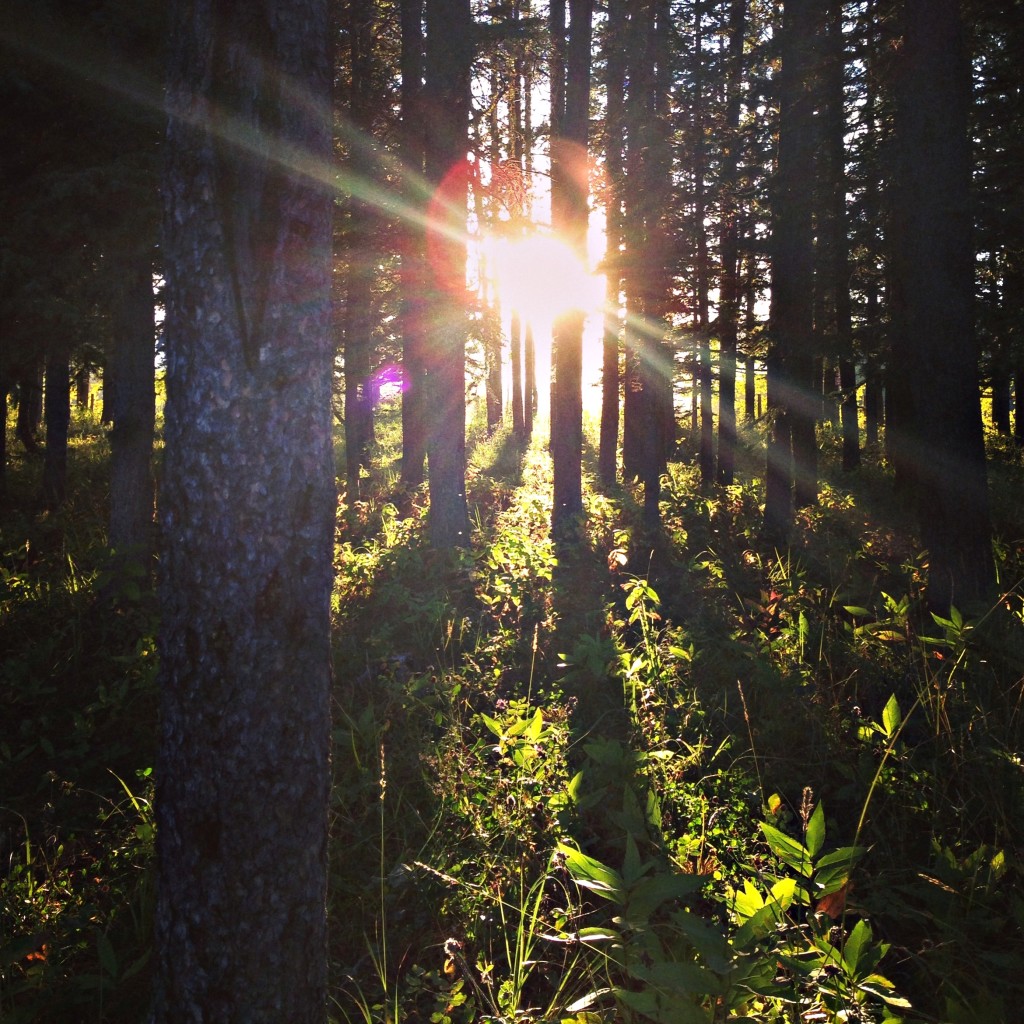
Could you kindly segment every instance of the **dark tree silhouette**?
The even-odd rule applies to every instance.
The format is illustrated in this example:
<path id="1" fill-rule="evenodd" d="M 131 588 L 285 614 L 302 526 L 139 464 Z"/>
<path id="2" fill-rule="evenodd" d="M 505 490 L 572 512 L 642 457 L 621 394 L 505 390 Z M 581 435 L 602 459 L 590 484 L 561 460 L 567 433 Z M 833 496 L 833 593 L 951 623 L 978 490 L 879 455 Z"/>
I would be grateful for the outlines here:
<path id="1" fill-rule="evenodd" d="M 152 458 L 155 418 L 154 358 L 155 342 L 153 279 L 150 252 L 129 248 L 121 254 L 118 279 L 114 284 L 115 298 L 111 345 L 104 382 L 112 428 L 110 433 L 111 461 L 109 544 L 119 554 L 145 563 L 152 555 L 153 541 L 154 488 Z"/>
<path id="2" fill-rule="evenodd" d="M 731 485 L 734 479 L 737 435 L 736 414 L 736 369 L 740 298 L 739 258 L 740 210 L 737 186 L 741 139 L 739 133 L 742 97 L 741 93 L 744 63 L 744 41 L 746 25 L 746 0 L 731 0 L 729 7 L 729 58 L 726 82 L 727 93 L 725 135 L 721 169 L 722 199 L 720 307 L 718 317 L 718 331 L 720 343 L 719 426 L 717 477 L 718 484 Z"/>
<path id="3" fill-rule="evenodd" d="M 918 512 L 922 540 L 930 555 L 928 600 L 937 609 L 966 605 L 983 596 L 995 584 L 973 312 L 974 258 L 972 243 L 971 160 L 968 124 L 972 89 L 960 4 L 955 0 L 905 0 L 901 13 L 902 42 L 897 88 L 896 144 L 897 148 L 895 220 L 893 228 L 894 274 L 899 287 L 893 347 L 893 380 L 898 381 L 906 394 L 906 412 L 901 424 L 909 487 Z"/>
<path id="4" fill-rule="evenodd" d="M 552 226 L 563 235 L 579 256 L 584 259 L 588 210 L 588 177 L 587 156 L 593 0 L 570 0 L 570 10 L 563 107 L 556 109 L 553 87 L 552 190 Z M 583 311 L 574 309 L 561 314 L 554 324 L 552 360 L 551 449 L 554 475 L 552 525 L 555 530 L 567 529 L 582 512 L 582 361 Z M 562 31 L 552 17 L 553 33 Z"/>
<path id="5" fill-rule="evenodd" d="M 423 305 L 424 273 L 424 240 L 422 228 L 414 222 L 405 221 L 400 225 L 401 263 L 401 312 L 402 354 L 405 385 L 402 400 L 402 480 L 408 487 L 417 487 L 423 482 L 426 453 L 426 435 L 424 399 L 424 379 L 425 371 Z M 425 141 L 422 101 L 423 47 L 423 0 L 400 0 L 401 74 L 400 99 L 401 104 L 400 145 L 403 196 L 411 208 L 418 202 L 421 177 L 424 169 Z"/>
<path id="6" fill-rule="evenodd" d="M 470 99 L 470 70 L 473 51 L 473 23 L 469 0 L 426 0 L 426 43 L 424 101 L 426 124 L 426 178 L 435 189 L 428 213 L 425 319 L 426 365 L 425 393 L 428 436 L 427 450 L 430 497 L 429 526 L 432 545 L 447 548 L 469 543 L 469 523 L 465 491 L 465 419 L 466 415 L 465 350 L 467 336 L 466 255 L 465 233 L 468 171 L 467 157 Z"/>
<path id="7" fill-rule="evenodd" d="M 814 49 L 821 12 L 818 4 L 807 0 L 786 0 L 781 35 L 781 68 L 778 88 L 780 109 L 777 171 L 772 204 L 772 268 L 771 347 L 768 359 L 768 400 L 773 419 L 767 459 L 765 524 L 766 534 L 780 541 L 788 535 L 793 504 L 805 505 L 815 501 L 817 484 L 815 427 L 813 307 L 813 238 L 814 94 L 813 89 Z"/>
<path id="8" fill-rule="evenodd" d="M 602 365 L 602 398 L 600 423 L 599 476 L 605 487 L 614 484 L 617 476 L 618 442 L 621 417 L 621 355 L 623 327 L 620 314 L 620 299 L 623 271 L 620 253 L 624 238 L 623 196 L 625 175 L 623 143 L 626 72 L 626 39 L 628 16 L 624 0 L 615 0 L 608 5 L 608 15 L 604 35 L 604 82 L 606 99 L 604 124 L 606 252 L 604 269 L 607 283 L 603 330 Z"/>
<path id="9" fill-rule="evenodd" d="M 826 255 L 824 273 L 825 279 L 820 290 L 827 299 L 827 315 L 838 365 L 840 390 L 839 408 L 842 434 L 842 466 L 847 472 L 856 469 L 860 462 L 859 431 L 856 390 L 857 385 L 853 346 L 848 231 L 846 157 L 845 141 L 847 130 L 844 95 L 846 56 L 843 34 L 843 4 L 838 0 L 832 0 L 827 14 L 821 79 L 823 123 L 822 225 L 822 248 Z"/>

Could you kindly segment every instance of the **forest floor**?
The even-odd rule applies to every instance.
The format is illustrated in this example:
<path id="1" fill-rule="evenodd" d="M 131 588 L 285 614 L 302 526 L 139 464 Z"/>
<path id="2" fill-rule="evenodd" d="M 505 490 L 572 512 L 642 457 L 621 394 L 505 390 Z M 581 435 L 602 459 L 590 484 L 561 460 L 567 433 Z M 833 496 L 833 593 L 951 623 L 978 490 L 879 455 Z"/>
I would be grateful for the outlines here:
<path id="1" fill-rule="evenodd" d="M 646 529 L 630 488 L 586 488 L 586 519 L 576 542 L 556 546 L 549 537 L 551 467 L 540 439 L 525 447 L 506 434 L 472 437 L 468 492 L 474 527 L 471 547 L 442 555 L 425 543 L 425 495 L 398 491 L 393 423 L 383 414 L 365 502 L 340 505 L 334 607 L 336 663 L 330 900 L 332 1020 L 370 1022 L 855 1021 L 892 1020 L 1014 1024 L 1024 1003 L 1024 598 L 1024 469 L 1018 451 L 989 439 L 1000 598 L 936 619 L 923 603 L 928 568 L 879 452 L 849 476 L 835 468 L 837 440 L 824 430 L 821 501 L 797 515 L 788 550 L 770 548 L 760 536 L 762 437 L 749 428 L 737 486 L 702 490 L 685 439 L 665 480 L 660 531 Z M 149 991 L 158 612 L 144 571 L 112 588 L 104 542 L 107 446 L 102 428 L 85 418 L 75 423 L 68 504 L 59 514 L 40 514 L 33 503 L 40 466 L 14 449 L 0 534 L 0 1020 L 131 1022 L 145 1019 Z"/>

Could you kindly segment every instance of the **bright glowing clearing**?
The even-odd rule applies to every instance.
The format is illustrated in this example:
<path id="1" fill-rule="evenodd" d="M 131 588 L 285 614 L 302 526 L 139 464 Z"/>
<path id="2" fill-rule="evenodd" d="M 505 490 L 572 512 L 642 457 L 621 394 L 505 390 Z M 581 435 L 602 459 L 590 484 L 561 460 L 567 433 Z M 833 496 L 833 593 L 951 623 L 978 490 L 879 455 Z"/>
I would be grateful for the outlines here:
<path id="1" fill-rule="evenodd" d="M 497 239 L 487 246 L 487 270 L 496 287 L 502 306 L 509 310 L 517 310 L 523 318 L 538 325 L 551 323 L 558 315 L 574 309 L 590 313 L 601 308 L 604 298 L 604 284 L 602 278 L 591 273 L 568 245 L 549 235 L 534 234 L 517 240 Z"/>

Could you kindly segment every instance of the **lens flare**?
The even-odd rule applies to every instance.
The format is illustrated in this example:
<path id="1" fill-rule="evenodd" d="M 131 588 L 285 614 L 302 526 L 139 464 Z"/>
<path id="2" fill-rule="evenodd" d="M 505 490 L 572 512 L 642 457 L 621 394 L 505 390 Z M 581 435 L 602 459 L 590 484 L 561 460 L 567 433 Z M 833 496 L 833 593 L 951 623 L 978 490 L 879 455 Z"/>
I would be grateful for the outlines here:
<path id="1" fill-rule="evenodd" d="M 518 239 L 495 239 L 485 246 L 487 273 L 493 282 L 505 308 L 516 310 L 526 319 L 538 324 L 550 323 L 560 314 L 573 310 L 591 312 L 600 308 L 603 302 L 603 280 L 591 273 L 577 254 L 566 244 L 552 235 L 532 234 Z"/>

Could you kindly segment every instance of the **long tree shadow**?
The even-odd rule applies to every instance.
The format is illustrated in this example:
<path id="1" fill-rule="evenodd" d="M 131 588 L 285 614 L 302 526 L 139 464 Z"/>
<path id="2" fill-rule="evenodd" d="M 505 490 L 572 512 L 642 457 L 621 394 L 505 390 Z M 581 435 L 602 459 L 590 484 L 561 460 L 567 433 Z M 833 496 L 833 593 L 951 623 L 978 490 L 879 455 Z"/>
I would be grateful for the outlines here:
<path id="1" fill-rule="evenodd" d="M 561 683 L 572 708 L 571 725 L 575 769 L 579 774 L 577 807 L 581 835 L 591 855 L 608 864 L 622 864 L 628 836 L 642 845 L 656 846 L 657 840 L 636 810 L 646 805 L 647 780 L 639 770 L 640 760 L 634 748 L 634 725 L 626 702 L 617 634 L 622 616 L 622 592 L 610 564 L 612 537 L 600 537 L 580 526 L 557 539 L 552 601 L 556 620 L 555 641 L 567 667 Z M 591 473 L 596 465 L 596 452 L 588 445 L 585 450 L 585 470 Z"/>

